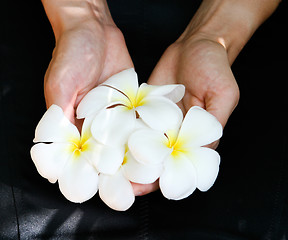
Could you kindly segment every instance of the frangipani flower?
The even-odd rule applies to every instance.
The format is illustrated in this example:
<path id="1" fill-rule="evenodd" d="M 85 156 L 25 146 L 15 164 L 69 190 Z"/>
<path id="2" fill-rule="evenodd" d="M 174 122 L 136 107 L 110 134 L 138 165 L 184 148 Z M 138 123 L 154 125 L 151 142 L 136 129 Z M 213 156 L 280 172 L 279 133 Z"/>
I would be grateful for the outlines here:
<path id="1" fill-rule="evenodd" d="M 131 68 L 114 75 L 102 84 L 89 92 L 80 103 L 77 109 L 77 118 L 83 118 L 92 117 L 93 121 L 91 127 L 91 131 L 94 138 L 101 143 L 109 145 L 121 145 L 126 142 L 128 137 L 135 128 L 136 120 L 139 119 L 152 128 L 161 130 L 165 129 L 169 129 L 180 123 L 183 118 L 182 112 L 175 103 L 181 100 L 185 91 L 184 85 L 173 85 L 155 86 L 143 84 L 138 88 L 138 81 L 136 72 Z"/>
<path id="2" fill-rule="evenodd" d="M 94 196 L 98 190 L 98 172 L 95 167 L 103 168 L 103 164 L 109 164 L 109 160 L 120 154 L 103 145 L 96 142 L 93 138 L 90 131 L 90 122 L 84 119 L 81 136 L 78 130 L 65 116 L 61 108 L 56 105 L 52 105 L 43 116 L 36 128 L 34 142 L 38 143 L 31 148 L 31 157 L 39 173 L 42 177 L 47 178 L 52 184 L 58 180 L 60 190 L 67 199 L 73 202 L 83 202 Z M 99 162 L 100 157 L 104 160 Z"/>
<path id="3" fill-rule="evenodd" d="M 207 191 L 213 184 L 218 174 L 220 161 L 220 157 L 217 152 L 209 148 L 202 147 L 219 139 L 222 135 L 222 127 L 215 117 L 200 107 L 192 107 L 187 113 L 183 121 L 182 125 L 180 124 L 175 128 L 164 132 L 147 129 L 141 129 L 133 133 L 129 138 L 128 143 L 129 149 L 134 158 L 141 163 L 146 164 L 155 164 L 156 166 L 163 162 L 164 171 L 160 174 L 159 182 L 161 191 L 166 198 L 177 200 L 182 199 L 192 194 L 196 187 L 202 191 Z"/>
<path id="4" fill-rule="evenodd" d="M 115 174 L 111 175 L 105 174 L 100 173 L 99 178 L 99 195 L 102 200 L 112 209 L 120 211 L 124 211 L 131 207 L 135 200 L 135 197 L 131 183 L 131 181 L 140 183 L 145 184 L 152 183 L 158 179 L 163 168 L 162 164 L 154 165 L 145 165 L 136 161 L 133 157 L 128 150 L 127 145 L 123 161 L 121 165 Z"/>

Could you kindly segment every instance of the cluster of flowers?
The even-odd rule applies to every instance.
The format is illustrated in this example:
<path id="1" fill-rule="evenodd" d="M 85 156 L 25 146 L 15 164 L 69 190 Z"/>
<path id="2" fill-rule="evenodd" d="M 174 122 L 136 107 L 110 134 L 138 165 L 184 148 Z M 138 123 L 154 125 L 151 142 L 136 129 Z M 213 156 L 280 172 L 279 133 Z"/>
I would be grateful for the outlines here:
<path id="1" fill-rule="evenodd" d="M 135 199 L 131 182 L 146 184 L 152 183 L 159 179 L 160 190 L 166 198 L 177 200 L 187 197 L 197 188 L 202 191 L 208 190 L 213 184 L 218 174 L 220 158 L 217 152 L 204 146 L 220 138 L 222 134 L 222 127 L 215 117 L 199 107 L 192 107 L 187 113 L 184 120 L 182 112 L 176 104 L 184 95 L 185 89 L 183 85 L 170 85 L 156 86 L 145 84 L 138 85 L 137 75 L 133 69 L 127 69 L 111 77 L 107 81 L 90 91 L 80 103 L 77 109 L 77 118 L 84 119 L 81 135 L 76 127 L 65 116 L 62 109 L 56 105 L 52 105 L 43 116 L 36 128 L 34 142 L 36 143 L 31 150 L 31 157 L 40 175 L 54 184 L 58 179 L 60 191 L 70 201 L 80 203 L 92 198 L 99 191 L 99 197 L 112 209 L 123 211 L 128 209 L 133 203 Z"/>

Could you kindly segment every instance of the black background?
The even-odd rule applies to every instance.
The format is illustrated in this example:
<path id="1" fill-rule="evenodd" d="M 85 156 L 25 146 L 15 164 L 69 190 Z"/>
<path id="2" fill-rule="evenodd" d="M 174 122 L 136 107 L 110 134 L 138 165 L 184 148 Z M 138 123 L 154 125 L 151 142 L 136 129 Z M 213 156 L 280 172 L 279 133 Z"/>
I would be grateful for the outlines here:
<path id="1" fill-rule="evenodd" d="M 61 194 L 56 183 L 53 185 L 39 176 L 30 158 L 29 151 L 32 145 L 35 127 L 45 110 L 45 104 L 43 92 L 43 78 L 54 48 L 54 36 L 40 1 L 1 1 L 0 58 L 0 135 L 1 140 L 0 161 L 0 218 L 6 220 L 0 222 L 0 239 L 107 239 L 200 239 L 273 239 L 278 240 L 287 239 L 288 223 L 287 219 L 288 167 L 287 145 L 288 103 L 287 97 L 288 41 L 287 1 L 283 1 L 275 12 L 257 31 L 234 62 L 232 69 L 240 88 L 240 102 L 227 124 L 218 150 L 221 156 L 220 172 L 215 184 L 207 193 L 197 191 L 187 199 L 179 201 L 168 201 L 158 192 L 137 198 L 135 203 L 131 209 L 124 213 L 112 211 L 100 201 L 98 196 L 81 205 L 69 203 Z M 192 1 L 188 4 L 181 1 L 148 1 L 109 0 L 109 4 L 113 18 L 118 26 L 123 32 L 140 81 L 145 82 L 163 52 L 183 31 L 199 5 L 199 1 Z"/>

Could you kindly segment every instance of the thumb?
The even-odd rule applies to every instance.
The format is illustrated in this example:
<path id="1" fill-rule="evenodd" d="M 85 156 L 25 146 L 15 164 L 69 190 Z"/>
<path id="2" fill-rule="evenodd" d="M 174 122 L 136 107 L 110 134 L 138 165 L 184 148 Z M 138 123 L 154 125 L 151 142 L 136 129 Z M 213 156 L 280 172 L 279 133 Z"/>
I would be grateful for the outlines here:
<path id="1" fill-rule="evenodd" d="M 66 117 L 75 125 L 75 105 L 77 98 L 77 89 L 75 85 L 71 84 L 67 84 L 67 74 L 66 74 L 58 69 L 53 68 L 53 63 L 51 62 L 46 72 L 44 80 L 44 92 L 46 105 L 48 109 L 53 103 L 61 107 Z"/>
<path id="2" fill-rule="evenodd" d="M 216 117 L 221 124 L 223 128 L 224 128 L 230 116 L 236 107 L 238 103 L 239 99 L 239 90 L 237 86 L 236 87 L 227 89 L 224 91 L 219 92 L 221 93 L 214 93 L 206 98 L 205 105 L 206 110 L 210 113 Z"/>
<path id="3" fill-rule="evenodd" d="M 66 92 L 64 96 L 59 90 L 54 88 L 46 87 L 44 91 L 45 93 L 45 95 L 46 105 L 48 109 L 52 104 L 55 104 L 62 108 L 63 111 L 66 117 L 74 124 L 75 124 L 75 110 L 74 106 L 75 98 L 72 94 L 72 96 L 69 96 Z"/>

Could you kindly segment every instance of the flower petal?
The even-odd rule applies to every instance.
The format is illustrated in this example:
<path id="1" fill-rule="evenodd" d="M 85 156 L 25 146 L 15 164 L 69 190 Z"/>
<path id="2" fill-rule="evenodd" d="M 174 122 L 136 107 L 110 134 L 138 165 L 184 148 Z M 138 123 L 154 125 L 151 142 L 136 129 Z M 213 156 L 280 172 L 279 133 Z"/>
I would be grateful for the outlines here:
<path id="1" fill-rule="evenodd" d="M 86 96 L 82 99 L 77 108 L 77 118 L 80 119 L 94 115 L 99 111 L 104 108 L 110 105 L 115 104 L 121 103 L 123 99 L 124 100 L 127 101 L 127 97 L 118 91 L 110 87 L 100 85 L 100 86 L 97 87 L 88 92 Z"/>
<path id="2" fill-rule="evenodd" d="M 69 158 L 70 156 L 68 150 L 70 146 L 70 144 L 60 143 L 54 143 L 48 144 L 42 143 L 38 143 L 33 146 L 30 151 L 31 157 L 38 171 L 41 176 L 47 179 L 52 183 L 55 183 L 61 174 L 63 170 L 65 164 Z"/>
<path id="3" fill-rule="evenodd" d="M 185 86 L 181 84 L 177 84 L 161 85 L 158 86 L 154 85 L 149 85 L 145 83 L 142 83 L 139 88 L 138 93 L 143 91 L 144 92 L 145 92 L 147 96 L 163 96 L 167 98 L 176 103 L 180 101 L 183 97 L 185 92 Z"/>
<path id="4" fill-rule="evenodd" d="M 130 133 L 134 130 L 136 118 L 134 110 L 130 110 L 126 107 L 122 106 L 118 106 L 116 107 L 102 110 L 98 113 L 94 119 L 91 127 L 91 131 L 94 138 L 98 141 L 106 145 L 112 146 L 117 145 L 115 146 L 124 145 L 127 140 Z"/>
<path id="5" fill-rule="evenodd" d="M 191 160 L 196 169 L 197 177 L 197 188 L 202 191 L 207 191 L 214 183 L 217 177 L 219 170 L 220 158 L 219 154 L 215 151 L 209 148 L 201 147 L 202 148 L 193 149 L 192 154 Z"/>
<path id="6" fill-rule="evenodd" d="M 99 173 L 110 174 L 114 174 L 118 170 L 122 163 L 124 158 L 124 154 L 125 150 L 124 145 L 122 146 L 116 147 L 112 146 L 108 146 L 98 143 L 92 138 L 91 138 L 86 142 L 90 149 L 88 149 L 81 154 L 84 154 L 87 159 L 95 166 Z"/>
<path id="7" fill-rule="evenodd" d="M 79 131 L 77 130 L 76 126 L 72 124 L 64 114 L 62 109 L 59 106 L 55 105 L 51 105 L 50 107 L 45 113 L 39 122 L 36 128 L 35 133 L 35 137 L 33 141 L 36 142 L 67 142 L 69 139 L 74 138 L 79 139 L 80 137 Z"/>
<path id="8" fill-rule="evenodd" d="M 136 131 L 131 134 L 128 140 L 128 146 L 131 153 L 136 160 L 141 163 L 146 164 L 158 164 L 162 163 L 165 158 L 172 152 L 172 149 L 167 146 L 169 142 L 166 136 L 161 132 L 155 130 L 149 129 L 142 129 Z"/>
<path id="9" fill-rule="evenodd" d="M 197 184 L 196 175 L 197 177 L 196 171 L 193 165 L 190 160 L 186 158 L 184 154 L 180 154 L 175 158 L 171 155 L 165 160 L 164 165 L 164 170 L 160 177 L 159 185 L 162 193 L 166 198 L 175 200 L 179 200 L 187 197 L 195 191 Z"/>
<path id="10" fill-rule="evenodd" d="M 137 131 L 135 130 L 146 129 L 152 129 L 144 122 L 143 121 L 143 120 L 138 118 L 137 120 L 136 118 L 135 129 L 133 130 Z"/>
<path id="11" fill-rule="evenodd" d="M 94 115 L 93 117 L 89 116 L 91 117 L 86 117 L 83 122 L 81 132 L 81 137 L 82 141 L 84 137 L 85 140 L 90 138 L 92 137 L 91 128 L 92 123 L 94 119 Z"/>
<path id="12" fill-rule="evenodd" d="M 190 108 L 186 115 L 179 132 L 178 139 L 184 142 L 185 148 L 189 148 L 197 146 L 203 146 L 213 142 L 219 139 L 222 135 L 222 126 L 218 120 L 213 115 L 209 113 L 205 110 L 199 107 L 193 106 L 195 107 Z"/>
<path id="13" fill-rule="evenodd" d="M 183 119 L 183 115 L 181 109 L 174 103 L 170 100 L 163 97 L 150 96 L 144 99 L 144 104 L 136 108 L 137 111 L 143 121 L 152 128 L 157 130 L 166 132 L 167 130 L 172 129 L 179 128 Z"/>
<path id="14" fill-rule="evenodd" d="M 98 189 L 98 173 L 94 167 L 85 159 L 82 154 L 77 157 L 75 156 L 71 157 L 67 162 L 61 175 L 58 180 L 60 190 L 62 193 L 69 201 L 77 203 L 81 203 L 90 199 L 97 193 Z"/>
<path id="15" fill-rule="evenodd" d="M 111 208 L 115 210 L 122 211 L 124 211 L 131 207 L 134 202 L 135 198 L 133 191 L 132 185 L 131 184 L 123 175 L 121 168 L 113 175 L 110 175 L 100 174 L 99 181 L 99 195 L 102 200 Z"/>
<path id="16" fill-rule="evenodd" d="M 122 165 L 123 172 L 127 179 L 133 182 L 143 184 L 147 184 L 155 182 L 159 177 L 160 176 L 163 169 L 163 165 L 161 164 L 142 164 L 135 160 L 135 159 L 130 152 L 129 150 L 126 154 L 125 160 L 123 164 Z"/>
<path id="17" fill-rule="evenodd" d="M 138 88 L 138 78 L 136 73 L 134 69 L 132 68 L 131 68 L 120 72 L 112 76 L 103 83 L 101 84 L 103 85 L 112 87 L 120 91 L 130 98 L 131 99 L 135 99 L 136 97 L 137 92 Z"/>

